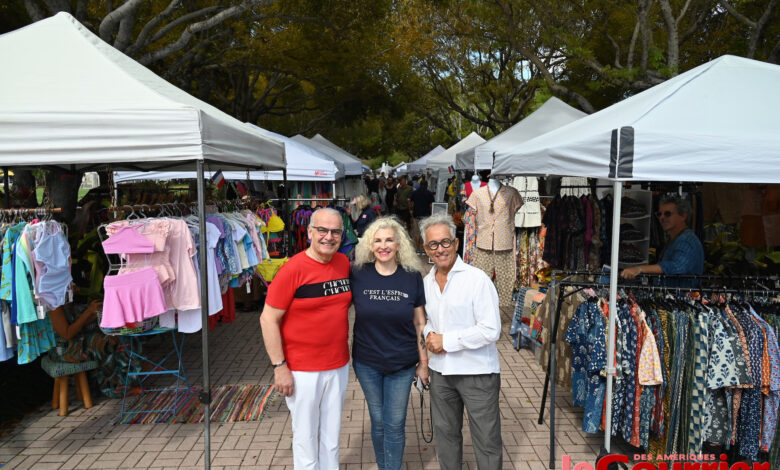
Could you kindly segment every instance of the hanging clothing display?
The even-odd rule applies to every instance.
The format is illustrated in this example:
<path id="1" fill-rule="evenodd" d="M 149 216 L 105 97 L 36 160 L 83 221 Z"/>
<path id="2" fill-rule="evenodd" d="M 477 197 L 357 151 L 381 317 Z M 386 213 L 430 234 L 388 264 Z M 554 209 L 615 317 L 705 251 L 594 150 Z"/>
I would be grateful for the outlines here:
<path id="1" fill-rule="evenodd" d="M 70 249 L 63 227 L 55 221 L 35 221 L 28 223 L 5 224 L 2 228 L 2 276 L 0 280 L 0 310 L 3 318 L 0 324 L 2 340 L 0 346 L 0 359 L 7 360 L 13 357 L 14 346 L 18 364 L 30 363 L 57 344 L 47 311 L 63 305 L 71 292 Z"/>
<path id="2" fill-rule="evenodd" d="M 604 406 L 610 406 L 612 413 L 612 436 L 619 436 L 631 445 L 647 449 L 653 454 L 700 454 L 705 446 L 732 447 L 739 456 L 755 461 L 759 459 L 759 452 L 769 452 L 776 448 L 775 436 L 780 395 L 780 350 L 777 339 L 780 322 L 776 316 L 776 299 L 725 299 L 721 296 L 693 299 L 687 296 L 653 295 L 639 288 L 633 288 L 618 301 L 615 340 L 616 373 L 614 377 L 612 403 L 605 403 L 605 388 L 607 299 L 591 296 L 581 301 L 572 295 L 562 306 L 558 338 L 565 324 L 563 339 L 570 347 L 571 358 L 559 357 L 568 353 L 565 348 L 556 348 L 557 369 L 571 363 L 571 387 L 574 404 L 585 408 L 583 431 L 593 434 L 604 428 Z M 539 309 L 544 311 L 543 325 L 549 325 L 549 300 Z M 562 376 L 555 370 L 556 384 Z"/>
<path id="3" fill-rule="evenodd" d="M 488 185 L 475 190 L 465 203 L 475 211 L 477 231 L 476 247 L 485 250 L 514 250 L 514 215 L 524 203 L 517 190 L 510 186 L 501 185 L 494 195 Z"/>
<path id="4" fill-rule="evenodd" d="M 108 238 L 102 242 L 106 254 L 119 253 L 121 262 L 113 274 L 104 278 L 104 305 L 100 326 L 104 328 L 118 328 L 153 318 L 159 319 L 160 326 L 176 328 L 183 333 L 195 333 L 203 327 L 199 291 L 202 277 L 198 258 L 199 218 L 191 215 L 183 218 L 171 217 L 145 218 L 112 222 L 104 227 Z M 223 310 L 223 293 L 230 287 L 240 287 L 257 274 L 257 267 L 269 257 L 263 233 L 266 223 L 251 210 L 208 214 L 206 218 L 207 266 L 207 287 L 209 294 L 208 314 L 214 315 Z"/>
<path id="5" fill-rule="evenodd" d="M 546 270 L 550 267 L 542 258 L 544 250 L 546 234 L 546 227 L 542 226 L 537 228 L 523 228 L 517 229 L 516 240 L 516 247 L 517 275 L 515 283 L 515 291 L 521 287 L 527 287 L 540 282 L 538 275 L 540 271 Z"/>
<path id="6" fill-rule="evenodd" d="M 494 195 L 490 190 L 490 185 L 475 190 L 466 201 L 467 206 L 473 210 L 476 227 L 476 238 L 475 245 L 477 250 L 474 254 L 474 265 L 483 270 L 492 280 L 495 274 L 501 304 L 510 304 L 512 299 L 512 289 L 516 280 L 514 251 L 515 247 L 514 215 L 523 204 L 522 199 L 516 189 L 510 186 L 500 185 Z"/>
<path id="7" fill-rule="evenodd" d="M 546 230 L 546 236 L 542 259 L 553 268 L 576 270 L 600 269 L 602 265 L 610 263 L 611 231 L 611 195 L 601 200 L 589 195 L 555 197 L 547 207 L 542 220 Z"/>
<path id="8" fill-rule="evenodd" d="M 538 186 L 538 178 L 534 177 L 517 176 L 513 178 L 511 185 L 517 190 L 521 197 L 523 202 L 522 206 L 515 215 L 515 227 L 536 227 L 540 226 L 542 222 L 541 207 Z"/>
<path id="9" fill-rule="evenodd" d="M 474 266 L 480 269 L 492 277 L 495 272 L 495 282 L 499 297 L 499 304 L 503 306 L 511 303 L 515 277 L 515 258 L 513 250 L 485 250 L 478 248 L 474 254 Z"/>

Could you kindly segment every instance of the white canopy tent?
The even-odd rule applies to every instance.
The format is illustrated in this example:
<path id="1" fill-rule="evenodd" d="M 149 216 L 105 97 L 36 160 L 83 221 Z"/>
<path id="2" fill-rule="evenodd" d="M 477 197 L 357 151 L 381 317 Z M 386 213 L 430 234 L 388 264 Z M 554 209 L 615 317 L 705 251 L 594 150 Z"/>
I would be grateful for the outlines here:
<path id="1" fill-rule="evenodd" d="M 561 175 L 607 178 L 613 181 L 614 193 L 611 266 L 618 266 L 622 181 L 688 181 L 750 183 L 780 183 L 780 94 L 776 92 L 780 77 L 780 66 L 732 56 L 722 56 L 601 111 L 517 146 L 498 150 L 493 171 L 500 174 Z M 615 331 L 616 294 L 618 270 L 613 268 L 610 274 L 609 331 Z M 611 400 L 615 350 L 614 335 L 610 334 L 607 353 L 607 399 Z M 606 406 L 605 449 L 610 450 L 611 406 Z M 550 421 L 555 421 L 552 407 Z"/>
<path id="2" fill-rule="evenodd" d="M 493 172 L 500 174 L 544 174 L 649 181 L 688 181 L 766 183 L 777 182 L 780 177 L 778 158 L 780 154 L 780 93 L 776 93 L 780 77 L 780 66 L 727 55 L 700 66 L 601 111 L 514 147 L 497 149 Z"/>
<path id="3" fill-rule="evenodd" d="M 310 147 L 325 155 L 335 162 L 338 167 L 343 168 L 343 176 L 356 176 L 362 174 L 362 165 L 359 160 L 355 160 L 345 155 L 341 152 L 328 146 L 305 137 L 301 135 L 294 135 L 291 139 Z M 342 177 L 340 173 L 338 176 Z"/>
<path id="4" fill-rule="evenodd" d="M 324 154 L 302 143 L 287 137 L 247 123 L 246 125 L 252 127 L 267 136 L 285 144 L 287 180 L 292 181 L 335 181 L 337 170 L 336 164 Z M 115 182 L 147 180 L 196 179 L 195 173 L 190 171 L 151 171 L 147 172 L 129 171 L 118 171 L 113 174 Z M 280 181 L 284 179 L 282 171 L 276 170 L 274 171 L 249 171 L 249 180 L 263 180 Z M 224 171 L 223 176 L 228 180 L 247 180 L 247 171 Z M 213 172 L 207 172 L 206 176 L 210 178 Z"/>
<path id="5" fill-rule="evenodd" d="M 356 156 L 332 142 L 320 134 L 317 134 L 309 140 L 322 144 L 331 148 L 338 151 L 351 159 L 361 163 L 362 166 L 361 160 Z"/>
<path id="6" fill-rule="evenodd" d="M 493 153 L 498 149 L 509 148 L 563 126 L 583 117 L 587 114 L 572 107 L 555 97 L 551 97 L 541 107 L 508 129 L 477 147 L 460 152 L 456 156 L 456 162 L 455 169 L 460 170 L 489 170 L 493 168 Z"/>
<path id="7" fill-rule="evenodd" d="M 284 158 L 284 149 L 281 143 L 269 138 L 210 105 L 180 90 L 104 42 L 66 12 L 1 36 L 0 56 L 5 72 L 0 75 L 0 128 L 4 130 L 0 145 L 0 166 L 34 162 L 36 166 L 65 165 L 79 169 L 120 162 L 127 168 L 153 170 L 177 168 L 193 169 L 193 161 L 220 161 L 224 168 L 261 167 L 277 169 Z"/>
<path id="8" fill-rule="evenodd" d="M 344 151 L 320 136 L 317 140 L 307 138 L 301 135 L 296 135 L 291 138 L 311 147 L 326 155 L 339 165 L 344 168 L 344 179 L 342 179 L 341 190 L 342 192 L 341 197 L 351 197 L 350 193 L 355 191 L 355 185 L 354 180 L 358 180 L 357 186 L 362 185 L 362 179 L 358 178 L 350 178 L 350 188 L 348 191 L 347 182 L 347 177 L 360 177 L 363 172 L 361 161 L 353 156 Z M 328 142 L 327 144 L 322 141 Z"/>
<path id="9" fill-rule="evenodd" d="M 473 132 L 449 148 L 437 155 L 428 158 L 426 162 L 426 168 L 434 170 L 446 170 L 451 166 L 455 166 L 456 157 L 457 153 L 474 147 L 485 142 L 485 140 L 477 134 Z"/>
<path id="10" fill-rule="evenodd" d="M 460 141 L 444 151 L 435 156 L 428 158 L 426 162 L 427 169 L 435 173 L 437 177 L 435 196 L 437 202 L 443 202 L 450 167 L 454 167 L 456 156 L 458 152 L 474 147 L 486 141 L 477 134 L 472 132 Z"/>
<path id="11" fill-rule="evenodd" d="M 439 155 L 446 150 L 443 146 L 437 144 L 437 146 L 424 155 L 418 159 L 410 163 L 406 164 L 406 168 L 409 173 L 418 173 L 424 171 L 426 168 L 428 159 L 435 157 Z"/>
<path id="12" fill-rule="evenodd" d="M 4 67 L 0 80 L 0 167 L 59 167 L 71 170 L 87 170 L 102 166 L 137 170 L 196 169 L 198 176 L 198 207 L 201 214 L 205 213 L 204 165 L 214 163 L 225 169 L 259 168 L 268 169 L 285 168 L 284 145 L 265 136 L 226 114 L 178 89 L 98 38 L 67 13 L 61 13 L 0 37 L 0 61 Z M 210 389 L 208 327 L 202 329 L 204 414 L 209 415 Z M 200 218 L 200 273 L 207 273 L 206 262 L 205 218 Z M 205 419 L 204 441 L 205 447 L 204 466 L 210 468 L 210 423 Z M 202 282 L 200 292 L 201 305 L 208 305 L 207 282 Z M 208 310 L 203 308 L 203 325 L 208 325 Z"/>

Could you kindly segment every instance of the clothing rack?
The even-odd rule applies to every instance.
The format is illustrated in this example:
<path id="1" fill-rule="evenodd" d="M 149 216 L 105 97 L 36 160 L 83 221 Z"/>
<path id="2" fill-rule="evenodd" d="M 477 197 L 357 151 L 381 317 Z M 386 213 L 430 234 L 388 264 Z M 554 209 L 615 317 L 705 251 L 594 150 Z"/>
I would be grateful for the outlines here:
<path id="1" fill-rule="evenodd" d="M 63 209 L 59 208 L 53 208 L 38 207 L 34 208 L 10 208 L 0 209 L 0 212 L 4 214 L 40 214 L 61 213 Z"/>
<path id="2" fill-rule="evenodd" d="M 549 469 L 555 468 L 555 380 L 550 381 L 551 375 L 555 373 L 557 333 L 563 299 L 587 288 L 609 288 L 609 282 L 587 281 L 578 281 L 571 278 L 578 276 L 590 276 L 601 277 L 610 274 L 606 272 L 554 270 L 551 274 L 552 279 L 548 295 L 556 295 L 553 306 L 555 313 L 551 319 L 549 341 L 550 349 L 538 420 L 538 424 L 543 424 L 548 387 L 550 391 L 550 452 Z M 618 282 L 618 288 L 673 292 L 728 293 L 757 294 L 777 294 L 779 290 L 780 277 L 776 276 L 763 277 L 759 276 L 744 276 L 739 278 L 728 276 L 704 275 L 665 275 L 643 274 L 640 278 L 647 279 L 682 279 L 720 281 L 725 281 L 729 283 L 749 281 L 774 283 L 773 289 L 759 284 L 760 289 L 724 287 L 683 287 L 639 284 L 635 282 Z M 605 398 L 611 405 L 606 407 L 607 416 L 605 434 L 610 440 L 611 432 L 611 409 L 612 391 L 609 379 L 616 370 L 607 370 L 608 384 Z M 565 287 L 576 287 L 573 292 L 564 295 Z M 608 335 L 612 334 L 607 326 Z M 610 311 L 610 316 L 616 313 Z"/>

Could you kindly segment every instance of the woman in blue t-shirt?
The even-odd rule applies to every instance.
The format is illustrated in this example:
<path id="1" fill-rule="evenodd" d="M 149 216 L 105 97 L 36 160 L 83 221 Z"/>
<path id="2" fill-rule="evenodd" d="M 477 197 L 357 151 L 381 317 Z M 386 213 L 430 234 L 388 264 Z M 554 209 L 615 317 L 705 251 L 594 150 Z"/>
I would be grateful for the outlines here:
<path id="1" fill-rule="evenodd" d="M 352 357 L 354 369 L 367 401 L 371 422 L 371 435 L 379 469 L 401 469 L 405 443 L 405 422 L 409 397 L 413 379 L 416 375 L 427 386 L 429 378 L 427 353 L 419 340 L 426 322 L 424 309 L 425 299 L 420 260 L 416 255 L 409 235 L 395 217 L 381 217 L 367 227 L 357 246 L 351 278 L 355 316 Z"/>

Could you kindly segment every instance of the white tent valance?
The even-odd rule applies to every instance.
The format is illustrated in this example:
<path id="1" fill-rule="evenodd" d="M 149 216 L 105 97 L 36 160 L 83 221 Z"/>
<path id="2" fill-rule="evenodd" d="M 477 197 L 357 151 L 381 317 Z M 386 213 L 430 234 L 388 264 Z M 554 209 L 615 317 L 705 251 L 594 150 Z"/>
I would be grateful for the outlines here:
<path id="1" fill-rule="evenodd" d="M 284 148 L 282 144 L 261 134 L 214 107 L 180 90 L 100 39 L 67 13 L 62 13 L 0 36 L 0 62 L 3 66 L 0 82 L 0 166 L 65 166 L 71 169 L 88 169 L 107 164 L 133 169 L 193 168 L 193 161 L 219 161 L 221 168 L 261 167 L 276 170 L 284 165 Z"/>

